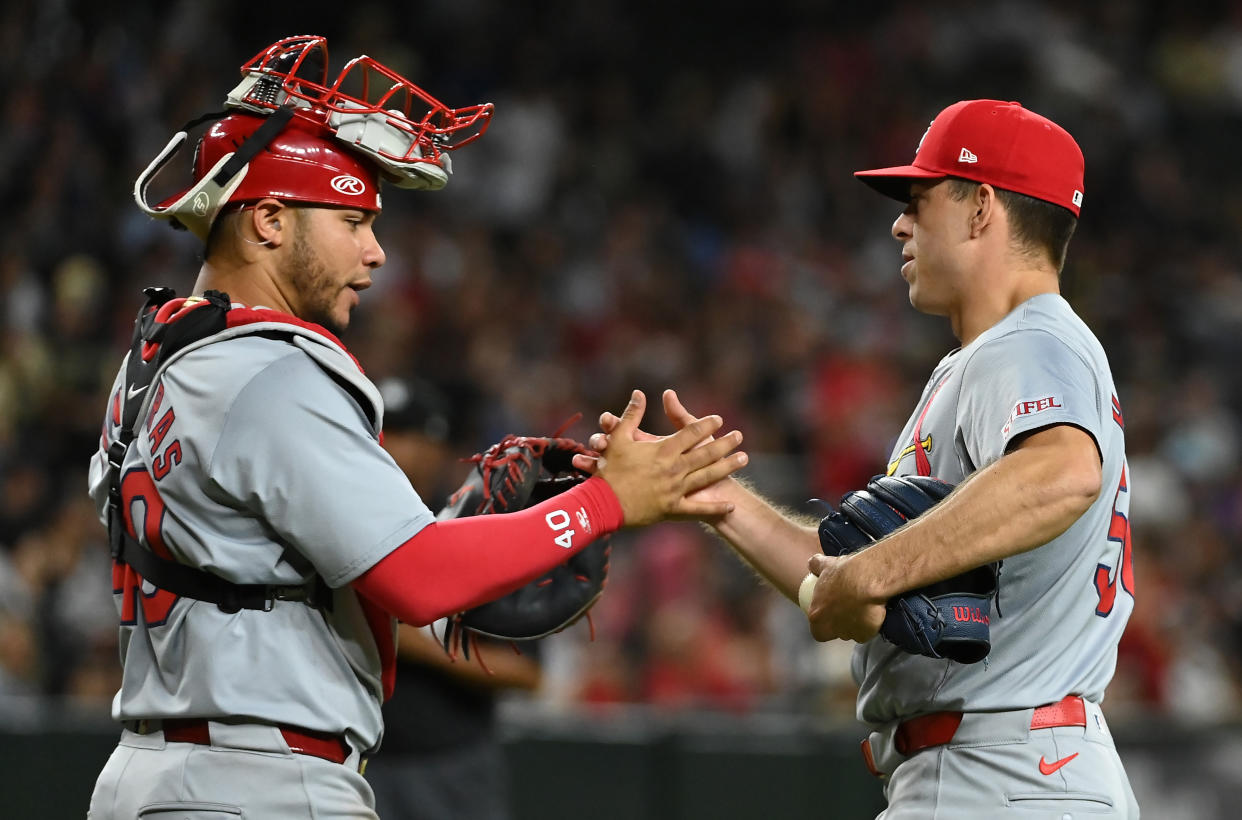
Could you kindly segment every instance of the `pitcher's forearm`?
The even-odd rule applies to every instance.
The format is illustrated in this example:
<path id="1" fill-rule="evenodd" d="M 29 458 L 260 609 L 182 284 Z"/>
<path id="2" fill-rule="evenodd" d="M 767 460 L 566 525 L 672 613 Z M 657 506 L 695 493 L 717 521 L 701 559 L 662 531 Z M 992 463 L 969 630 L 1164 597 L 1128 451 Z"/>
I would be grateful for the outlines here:
<path id="1" fill-rule="evenodd" d="M 969 569 L 1035 549 L 1063 533 L 1084 513 L 1100 494 L 1100 474 L 1097 451 L 1091 437 L 1074 427 L 1061 426 L 1033 434 L 1016 449 L 970 477 L 936 507 L 862 553 L 851 571 L 860 574 L 859 586 L 882 598 L 960 574 Z"/>
<path id="2" fill-rule="evenodd" d="M 770 584 L 793 602 L 798 601 L 798 589 L 807 572 L 807 559 L 820 551 L 816 522 L 809 518 L 800 520 L 772 505 L 740 481 L 731 480 L 727 496 L 735 507 L 731 513 L 712 523 L 715 531 L 732 546 L 735 552 Z"/>

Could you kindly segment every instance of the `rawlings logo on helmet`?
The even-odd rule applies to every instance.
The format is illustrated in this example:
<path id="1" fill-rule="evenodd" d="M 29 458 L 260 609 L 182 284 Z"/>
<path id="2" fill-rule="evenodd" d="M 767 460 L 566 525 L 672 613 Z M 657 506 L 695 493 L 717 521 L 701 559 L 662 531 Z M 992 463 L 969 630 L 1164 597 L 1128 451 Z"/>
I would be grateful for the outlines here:
<path id="1" fill-rule="evenodd" d="M 355 176 L 347 174 L 342 174 L 333 178 L 330 182 L 331 187 L 335 190 L 343 194 L 354 196 L 363 194 L 367 189 L 366 185 L 362 180 Z"/>

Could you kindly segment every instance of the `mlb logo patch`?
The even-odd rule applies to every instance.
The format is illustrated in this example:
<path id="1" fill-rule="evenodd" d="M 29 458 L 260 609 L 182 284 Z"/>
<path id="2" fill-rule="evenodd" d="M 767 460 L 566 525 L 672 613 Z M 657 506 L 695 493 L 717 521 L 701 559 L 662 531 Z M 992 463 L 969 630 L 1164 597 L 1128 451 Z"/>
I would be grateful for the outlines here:
<path id="1" fill-rule="evenodd" d="M 1015 421 L 1026 416 L 1037 414 L 1052 409 L 1061 409 L 1063 405 L 1057 396 L 1050 396 L 1038 399 L 1018 401 L 1007 419 L 1002 431 L 1002 435 L 1008 435 Z"/>

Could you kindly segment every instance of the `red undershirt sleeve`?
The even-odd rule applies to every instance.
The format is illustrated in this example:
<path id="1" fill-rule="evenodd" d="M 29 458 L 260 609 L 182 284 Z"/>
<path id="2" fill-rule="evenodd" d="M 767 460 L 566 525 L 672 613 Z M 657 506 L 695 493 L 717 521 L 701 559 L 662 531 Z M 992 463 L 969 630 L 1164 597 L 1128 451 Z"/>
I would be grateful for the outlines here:
<path id="1" fill-rule="evenodd" d="M 601 536 L 618 529 L 624 521 L 618 497 L 604 480 L 595 476 L 572 489 L 517 513 L 482 515 L 432 523 L 396 549 L 352 583 L 357 591 L 405 623 L 419 625 L 500 598 L 557 566 Z"/>

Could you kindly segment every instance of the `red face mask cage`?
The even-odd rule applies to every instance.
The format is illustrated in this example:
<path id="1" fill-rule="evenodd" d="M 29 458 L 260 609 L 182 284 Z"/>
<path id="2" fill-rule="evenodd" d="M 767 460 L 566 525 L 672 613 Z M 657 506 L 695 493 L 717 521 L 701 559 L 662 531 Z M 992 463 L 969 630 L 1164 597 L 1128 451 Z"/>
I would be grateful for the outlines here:
<path id="1" fill-rule="evenodd" d="M 327 40 L 322 36 L 301 35 L 280 39 L 241 66 L 242 81 L 227 95 L 224 112 L 201 116 L 182 127 L 135 181 L 134 200 L 145 213 L 187 228 L 204 240 L 221 209 L 230 202 L 271 196 L 331 205 L 365 204 L 366 209 L 380 210 L 379 178 L 366 185 L 372 169 L 386 181 L 405 190 L 438 190 L 447 184 L 452 168 L 448 153 L 477 139 L 487 129 L 494 107 L 489 103 L 452 110 L 397 73 L 367 56 L 356 57 L 329 84 Z M 265 120 L 239 143 L 217 144 L 220 156 L 210 168 L 197 168 L 193 185 L 153 206 L 147 199 L 146 188 L 187 142 L 190 129 L 209 120 L 221 120 L 237 133 L 202 137 L 228 140 L 245 130 L 235 116 L 240 112 Z M 324 144 L 318 159 L 309 159 L 294 148 L 295 158 L 266 148 L 287 131 Z M 336 145 L 347 150 L 328 162 L 325 158 Z M 347 190 L 335 186 L 344 175 L 355 185 Z M 366 201 L 356 199 L 359 183 L 368 192 Z M 299 164 L 276 166 L 289 159 Z"/>
<path id="2" fill-rule="evenodd" d="M 365 55 L 352 59 L 329 86 L 327 77 L 328 51 L 325 37 L 300 35 L 279 40 L 241 66 L 242 76 L 258 75 L 262 77 L 239 102 L 265 112 L 276 109 L 289 98 L 302 101 L 306 106 L 295 105 L 297 115 L 319 118 L 334 126 L 340 115 L 384 114 L 388 125 L 410 135 L 409 145 L 401 152 L 379 147 L 373 153 L 396 163 L 424 162 L 439 164 L 442 151 L 453 151 L 475 140 L 487 130 L 494 106 L 487 103 L 453 110 L 387 66 Z"/>

